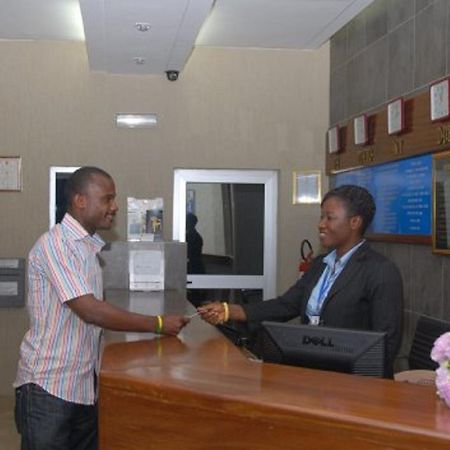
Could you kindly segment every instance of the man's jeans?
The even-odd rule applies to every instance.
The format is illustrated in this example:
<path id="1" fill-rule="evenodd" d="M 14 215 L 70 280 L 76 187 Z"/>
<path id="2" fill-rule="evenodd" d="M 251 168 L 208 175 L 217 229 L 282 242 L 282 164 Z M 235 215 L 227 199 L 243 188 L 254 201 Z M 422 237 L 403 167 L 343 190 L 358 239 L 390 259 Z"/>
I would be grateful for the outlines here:
<path id="1" fill-rule="evenodd" d="M 50 394 L 35 384 L 26 384 L 16 389 L 15 419 L 17 429 L 22 439 L 21 450 L 94 450 L 98 449 L 97 438 L 97 407 L 92 405 L 81 405 L 63 400 Z"/>

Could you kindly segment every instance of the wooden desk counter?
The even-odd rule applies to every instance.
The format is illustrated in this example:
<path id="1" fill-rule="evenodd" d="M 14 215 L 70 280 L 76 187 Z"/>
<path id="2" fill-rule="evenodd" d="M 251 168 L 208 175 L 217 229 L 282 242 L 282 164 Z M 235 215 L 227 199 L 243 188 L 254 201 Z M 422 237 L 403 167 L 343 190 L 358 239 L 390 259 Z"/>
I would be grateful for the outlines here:
<path id="1" fill-rule="evenodd" d="M 99 425 L 101 450 L 174 449 L 289 449 L 334 449 L 352 450 L 393 449 L 450 449 L 450 411 L 437 396 L 433 387 L 263 363 L 250 360 L 213 327 L 194 318 L 178 337 L 165 337 L 129 342 L 114 342 L 106 346 L 103 356 L 100 377 Z M 183 302 L 174 302 L 170 308 L 184 312 L 187 307 Z"/>

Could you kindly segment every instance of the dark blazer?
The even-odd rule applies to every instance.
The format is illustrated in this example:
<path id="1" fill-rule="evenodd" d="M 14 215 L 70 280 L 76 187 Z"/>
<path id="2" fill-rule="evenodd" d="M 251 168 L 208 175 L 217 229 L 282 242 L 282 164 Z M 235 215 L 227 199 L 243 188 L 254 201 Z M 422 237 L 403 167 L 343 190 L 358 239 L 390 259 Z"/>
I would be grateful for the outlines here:
<path id="1" fill-rule="evenodd" d="M 400 346 L 402 334 L 403 288 L 401 276 L 397 267 L 387 258 L 371 249 L 366 241 L 352 256 L 332 286 L 324 302 L 321 313 L 321 324 L 332 327 L 379 331 L 387 332 L 387 361 L 388 371 L 392 371 L 392 365 Z M 271 300 L 243 306 L 247 316 L 249 326 L 254 329 L 262 320 L 286 321 L 300 315 L 303 323 L 308 323 L 308 319 L 305 314 L 307 302 L 313 289 L 326 266 L 322 259 L 327 255 L 321 255 L 314 260 L 310 269 L 290 288 L 283 295 Z"/>

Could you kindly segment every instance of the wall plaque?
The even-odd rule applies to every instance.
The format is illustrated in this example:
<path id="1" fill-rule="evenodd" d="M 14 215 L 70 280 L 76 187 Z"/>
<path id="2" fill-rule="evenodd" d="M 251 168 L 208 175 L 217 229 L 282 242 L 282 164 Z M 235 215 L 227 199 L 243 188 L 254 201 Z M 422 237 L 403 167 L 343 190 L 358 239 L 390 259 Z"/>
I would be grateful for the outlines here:
<path id="1" fill-rule="evenodd" d="M 366 114 L 364 114 L 355 118 L 354 119 L 354 145 L 366 145 L 368 142 L 368 119 Z"/>
<path id="2" fill-rule="evenodd" d="M 21 176 L 21 157 L 8 157 L 0 156 L 0 191 L 21 191 L 22 187 Z"/>
<path id="3" fill-rule="evenodd" d="M 327 131 L 328 151 L 330 154 L 337 153 L 341 150 L 340 131 L 340 130 L 339 126 L 334 126 Z"/>
<path id="4" fill-rule="evenodd" d="M 450 152 L 436 154 L 433 157 L 433 222 L 432 226 L 433 230 L 433 253 L 450 254 Z"/>
<path id="5" fill-rule="evenodd" d="M 431 120 L 434 121 L 446 119 L 450 116 L 450 89 L 449 87 L 450 79 L 446 78 L 431 85 L 430 90 L 430 108 Z"/>
<path id="6" fill-rule="evenodd" d="M 393 135 L 398 134 L 404 131 L 405 126 L 404 111 L 404 99 L 400 98 L 393 101 L 388 104 L 387 113 L 388 113 L 387 117 L 388 133 L 389 135 Z"/>

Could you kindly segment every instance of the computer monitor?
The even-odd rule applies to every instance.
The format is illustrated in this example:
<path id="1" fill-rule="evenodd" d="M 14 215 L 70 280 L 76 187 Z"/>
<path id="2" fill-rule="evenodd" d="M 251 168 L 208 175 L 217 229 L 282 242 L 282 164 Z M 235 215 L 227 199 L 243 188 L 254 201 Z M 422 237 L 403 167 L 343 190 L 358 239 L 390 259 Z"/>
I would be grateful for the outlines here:
<path id="1" fill-rule="evenodd" d="M 258 355 L 263 361 L 332 371 L 379 377 L 385 376 L 385 339 L 386 333 L 378 332 L 333 328 L 322 326 L 298 325 L 274 322 L 263 322 L 261 332 L 258 340 L 257 351 Z"/>

